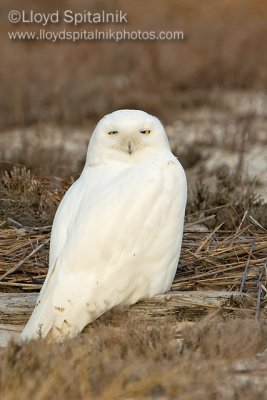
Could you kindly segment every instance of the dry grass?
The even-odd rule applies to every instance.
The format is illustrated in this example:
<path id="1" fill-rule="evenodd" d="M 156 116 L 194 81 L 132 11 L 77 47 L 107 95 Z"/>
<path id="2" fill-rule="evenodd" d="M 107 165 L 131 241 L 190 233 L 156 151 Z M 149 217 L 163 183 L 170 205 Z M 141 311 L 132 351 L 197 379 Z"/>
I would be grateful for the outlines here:
<path id="1" fill-rule="evenodd" d="M 258 280 L 266 261 L 267 253 L 267 233 L 256 233 L 252 234 L 249 227 L 239 232 L 227 231 L 216 229 L 212 231 L 201 232 L 186 230 L 184 237 L 182 254 L 176 276 L 173 284 L 173 288 L 181 290 L 208 289 L 214 289 L 239 290 L 246 264 L 249 261 L 247 276 L 245 282 L 245 291 L 256 294 L 258 290 Z M 266 277 L 264 272 L 262 278 L 266 286 Z"/>
<path id="2" fill-rule="evenodd" d="M 177 330 L 177 321 L 187 317 L 183 315 L 166 317 L 162 320 L 157 318 L 145 320 L 129 311 L 118 322 L 111 312 L 90 325 L 82 336 L 59 345 L 49 344 L 44 341 L 19 346 L 13 343 L 0 353 L 0 390 L 3 400 L 25 400 L 31 398 L 38 400 L 65 399 L 153 399 L 210 400 L 216 399 L 235 400 L 265 399 L 267 387 L 266 372 L 266 341 L 267 337 L 266 318 L 266 280 L 267 236 L 266 231 L 253 217 L 253 196 L 238 188 L 240 204 L 249 205 L 247 213 L 236 218 L 229 225 L 229 229 L 224 229 L 223 220 L 229 221 L 228 207 L 237 215 L 237 199 L 232 185 L 224 178 L 225 191 L 217 191 L 217 198 L 203 186 L 199 186 L 192 192 L 186 226 L 180 263 L 172 288 L 182 290 L 213 289 L 242 290 L 252 297 L 246 304 L 229 300 L 220 310 L 211 308 L 206 317 L 196 325 Z M 1 178 L 0 189 L 2 202 L 0 228 L 0 291 L 39 291 L 47 273 L 49 240 L 54 210 L 72 180 L 39 178 L 25 169 L 15 168 Z M 223 211 L 218 226 L 218 211 Z M 259 202 L 259 213 L 264 212 Z M 212 205 L 212 210 L 204 209 Z M 204 200 L 199 201 L 200 193 Z"/>
<path id="3" fill-rule="evenodd" d="M 267 235 L 265 227 L 261 225 L 263 218 L 258 223 L 252 210 L 257 209 L 258 215 L 264 215 L 266 204 L 256 203 L 253 194 L 249 193 L 240 185 L 235 185 L 232 175 L 227 176 L 219 177 L 216 189 L 216 195 L 209 192 L 206 186 L 197 185 L 196 189 L 193 193 L 189 202 L 187 219 L 180 262 L 173 285 L 173 289 L 185 290 L 206 289 L 240 290 L 250 293 L 254 299 L 258 299 L 258 314 L 261 310 L 262 317 L 266 316 L 266 283 Z M 49 240 L 53 216 L 57 205 L 71 181 L 56 180 L 44 179 L 33 176 L 25 169 L 14 168 L 9 174 L 5 173 L 0 184 L 4 207 L 2 209 L 0 231 L 0 290 L 11 291 L 18 291 L 39 290 L 47 274 Z M 241 215 L 240 209 L 246 205 Z"/>
<path id="4" fill-rule="evenodd" d="M 213 173 L 213 181 L 208 185 L 204 176 L 200 176 L 198 181 L 189 188 L 189 196 L 187 208 L 187 221 L 193 221 L 200 216 L 202 217 L 215 216 L 206 221 L 206 225 L 212 229 L 223 223 L 223 229 L 237 230 L 240 231 L 241 227 L 254 221 L 254 225 L 258 222 L 258 226 L 262 226 L 264 231 L 267 227 L 267 201 L 260 196 L 255 194 L 253 182 L 249 182 L 241 175 L 233 171 L 226 167 L 222 167 Z"/>
<path id="5" fill-rule="evenodd" d="M 207 320 L 183 332 L 184 339 L 182 343 L 176 339 L 176 333 L 173 325 L 160 326 L 157 322 L 147 325 L 130 318 L 118 328 L 102 321 L 93 323 L 88 333 L 61 345 L 49 345 L 44 341 L 38 343 L 38 349 L 35 343 L 29 343 L 20 348 L 14 342 L 2 353 L 0 372 L 0 390 L 4 400 L 49 399 L 99 399 L 104 400 L 121 399 L 165 399 L 198 400 L 228 399 L 238 400 L 265 399 L 267 386 L 266 375 L 266 351 L 267 329 L 266 324 L 261 324 L 248 320 L 229 320 L 224 322 Z"/>
<path id="6" fill-rule="evenodd" d="M 263 230 L 255 231 L 253 225 L 249 225 L 244 228 L 240 228 L 239 232 L 220 229 L 197 231 L 195 226 L 190 224 L 186 225 L 180 264 L 172 287 L 180 290 L 207 289 L 218 289 L 235 290 L 239 289 L 245 266 L 253 244 L 252 253 L 249 262 L 249 268 L 244 289 L 256 295 L 258 288 L 258 280 L 267 257 L 267 233 Z M 32 252 L 38 246 L 43 243 L 43 247 L 29 258 L 13 273 L 0 282 L 0 286 L 14 288 L 21 288 L 25 290 L 39 289 L 47 272 L 48 246 L 47 242 L 50 236 L 51 226 L 33 228 L 12 226 L 14 221 L 10 220 L 0 228 L 0 271 L 1 275 L 14 268 Z M 266 286 L 266 277 L 264 272 L 261 279 Z"/>
<path id="7" fill-rule="evenodd" d="M 11 171 L 4 173 L 0 180 L 0 219 L 4 220 L 10 217 L 18 220 L 23 224 L 29 224 L 34 226 L 48 224 L 52 222 L 56 209 L 67 188 L 74 182 L 72 178 L 63 180 L 59 178 L 44 178 L 38 177 L 24 167 L 14 167 Z"/>

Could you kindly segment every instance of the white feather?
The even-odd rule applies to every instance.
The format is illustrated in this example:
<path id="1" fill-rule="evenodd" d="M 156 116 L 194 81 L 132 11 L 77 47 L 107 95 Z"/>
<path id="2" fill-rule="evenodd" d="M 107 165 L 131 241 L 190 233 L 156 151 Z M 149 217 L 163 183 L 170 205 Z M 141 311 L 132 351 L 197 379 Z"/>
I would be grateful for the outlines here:
<path id="1" fill-rule="evenodd" d="M 143 112 L 134 110 L 122 110 L 105 117 L 97 126 L 90 143 L 85 167 L 80 177 L 64 196 L 56 214 L 52 230 L 50 253 L 50 263 L 48 275 L 38 298 L 36 307 L 21 336 L 21 340 L 48 336 L 59 341 L 66 337 L 72 337 L 81 332 L 85 326 L 116 305 L 123 304 L 132 304 L 142 298 L 151 296 L 169 290 L 177 268 L 180 252 L 183 231 L 184 215 L 187 193 L 184 170 L 170 151 L 165 131 L 157 119 Z M 108 137 L 107 131 L 116 130 L 121 137 Z M 134 149 L 132 154 L 126 151 L 129 141 L 133 144 Z M 151 132 L 148 136 L 140 133 L 149 126 Z"/>

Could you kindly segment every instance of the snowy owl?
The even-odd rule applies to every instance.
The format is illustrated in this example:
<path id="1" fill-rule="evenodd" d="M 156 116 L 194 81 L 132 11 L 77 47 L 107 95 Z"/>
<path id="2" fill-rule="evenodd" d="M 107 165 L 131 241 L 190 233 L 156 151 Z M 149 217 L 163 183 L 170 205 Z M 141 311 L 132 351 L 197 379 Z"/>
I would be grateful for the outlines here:
<path id="1" fill-rule="evenodd" d="M 180 163 L 171 152 L 168 140 L 163 126 L 157 118 L 139 110 L 118 110 L 102 118 L 94 130 L 88 148 L 85 166 L 79 178 L 69 189 L 58 207 L 52 228 L 50 249 L 49 270 L 32 315 L 21 335 L 20 341 L 46 336 L 51 340 L 58 341 L 76 336 L 88 324 L 116 305 L 130 305 L 142 298 L 147 298 L 169 290 L 175 274 L 180 253 L 183 231 L 185 206 L 187 197 L 187 187 L 185 173 Z"/>

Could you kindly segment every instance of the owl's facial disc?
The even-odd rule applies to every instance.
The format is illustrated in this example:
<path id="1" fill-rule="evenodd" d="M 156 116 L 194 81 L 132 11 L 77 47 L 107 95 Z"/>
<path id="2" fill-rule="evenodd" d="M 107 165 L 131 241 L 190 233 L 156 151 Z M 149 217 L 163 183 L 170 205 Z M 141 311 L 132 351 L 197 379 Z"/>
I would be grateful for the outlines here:
<path id="1" fill-rule="evenodd" d="M 133 126 L 132 129 L 128 127 L 123 126 L 123 127 L 116 125 L 116 130 L 108 130 L 106 133 L 108 137 L 108 145 L 113 148 L 117 150 L 121 151 L 130 155 L 134 153 L 139 149 L 144 147 L 148 144 L 144 141 L 144 137 L 154 132 L 153 127 L 146 121 L 145 125 L 146 129 Z M 149 128 L 148 130 L 147 125 Z"/>
<path id="2" fill-rule="evenodd" d="M 107 115 L 100 120 L 92 136 L 88 150 L 88 163 L 92 165 L 109 162 L 118 161 L 133 163 L 146 161 L 149 158 L 155 157 L 163 151 L 170 151 L 169 143 L 163 126 L 157 118 L 139 110 L 119 110 Z"/>
<path id="3" fill-rule="evenodd" d="M 127 154 L 127 155 L 131 155 L 134 154 L 137 150 L 141 148 L 141 143 L 142 145 L 140 138 L 138 138 L 138 134 L 134 133 L 130 134 L 126 133 L 122 133 L 116 138 L 114 138 L 114 141 L 111 145 L 113 148 Z"/>

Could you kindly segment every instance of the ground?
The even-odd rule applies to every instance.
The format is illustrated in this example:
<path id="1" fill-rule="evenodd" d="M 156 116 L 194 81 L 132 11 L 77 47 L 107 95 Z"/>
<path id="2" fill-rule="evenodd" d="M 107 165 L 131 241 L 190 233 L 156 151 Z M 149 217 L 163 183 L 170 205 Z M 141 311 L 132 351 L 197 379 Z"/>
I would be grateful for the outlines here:
<path id="1" fill-rule="evenodd" d="M 88 334 L 60 345 L 54 345 L 43 343 L 31 343 L 20 348 L 13 342 L 1 357 L 1 393 L 4 399 L 66 399 L 179 399 L 183 400 L 208 399 L 265 399 L 267 386 L 266 373 L 266 349 L 267 329 L 266 324 L 258 324 L 253 321 L 231 319 L 224 322 L 220 320 L 207 320 L 184 331 L 184 341 L 182 345 L 177 339 L 174 324 L 161 325 L 156 322 L 152 324 L 138 323 L 130 318 L 121 327 L 115 327 L 103 322 L 93 324 Z"/>

